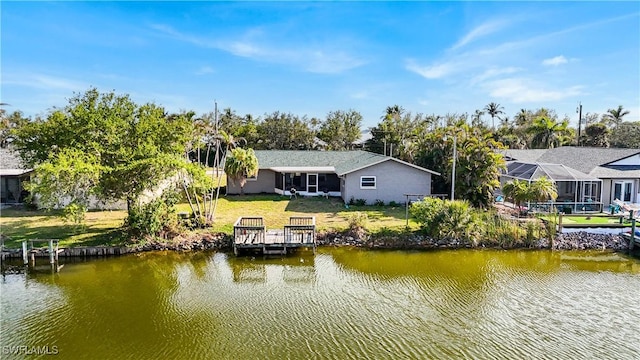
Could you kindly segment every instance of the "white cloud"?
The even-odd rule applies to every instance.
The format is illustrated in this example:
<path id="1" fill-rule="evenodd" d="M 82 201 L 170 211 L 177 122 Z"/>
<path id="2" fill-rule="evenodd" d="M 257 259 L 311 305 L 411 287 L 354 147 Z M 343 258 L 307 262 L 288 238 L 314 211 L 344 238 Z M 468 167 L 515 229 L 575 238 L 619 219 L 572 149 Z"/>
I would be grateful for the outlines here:
<path id="1" fill-rule="evenodd" d="M 451 51 L 457 49 L 466 45 L 477 39 L 495 32 L 503 28 L 507 23 L 506 21 L 498 20 L 493 20 L 484 23 L 476 27 L 469 32 L 451 47 Z"/>
<path id="2" fill-rule="evenodd" d="M 480 75 L 476 76 L 471 79 L 471 84 L 474 85 L 478 83 L 481 83 L 489 79 L 497 77 L 503 75 L 512 74 L 522 70 L 521 68 L 513 67 L 497 68 L 493 67 L 488 69 Z"/>
<path id="3" fill-rule="evenodd" d="M 236 56 L 247 58 L 254 60 L 272 63 L 292 65 L 314 73 L 338 73 L 364 65 L 366 61 L 336 46 L 339 41 L 332 39 L 318 45 L 313 46 L 306 44 L 279 44 L 275 45 L 276 41 L 268 38 L 268 34 L 262 29 L 251 29 L 234 39 L 218 40 L 211 40 L 201 37 L 182 33 L 169 26 L 155 24 L 151 28 L 177 40 L 187 42 L 200 47 L 216 49 L 230 53 Z"/>
<path id="4" fill-rule="evenodd" d="M 444 77 L 454 72 L 456 68 L 455 64 L 451 62 L 447 62 L 433 65 L 429 66 L 419 66 L 416 62 L 412 60 L 408 60 L 406 64 L 406 69 L 410 71 L 414 72 L 428 79 L 436 79 Z"/>
<path id="5" fill-rule="evenodd" d="M 215 71 L 212 67 L 208 66 L 202 66 L 194 73 L 197 75 L 205 75 L 215 73 Z"/>
<path id="6" fill-rule="evenodd" d="M 3 79 L 3 83 L 41 89 L 52 90 L 52 89 L 69 91 L 80 91 L 88 88 L 89 84 L 77 80 L 53 76 L 44 74 L 34 73 L 30 73 L 28 74 L 23 74 L 16 76 L 5 76 Z"/>
<path id="7" fill-rule="evenodd" d="M 568 98 L 574 97 L 582 94 L 582 86 L 573 86 L 561 89 L 552 89 L 546 88 L 535 81 L 527 78 L 505 78 L 486 82 L 483 86 L 489 93 L 493 97 L 503 99 L 514 103 L 547 102 L 559 101 Z"/>
<path id="8" fill-rule="evenodd" d="M 550 58 L 543 60 L 542 64 L 546 66 L 557 66 L 563 64 L 568 63 L 568 59 L 561 55 L 551 58 Z"/>

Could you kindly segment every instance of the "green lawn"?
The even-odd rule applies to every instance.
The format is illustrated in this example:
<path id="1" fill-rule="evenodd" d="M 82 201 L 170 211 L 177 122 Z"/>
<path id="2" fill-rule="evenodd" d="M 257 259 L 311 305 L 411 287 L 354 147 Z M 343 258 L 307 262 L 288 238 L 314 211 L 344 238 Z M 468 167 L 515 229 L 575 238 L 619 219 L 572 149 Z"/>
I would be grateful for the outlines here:
<path id="1" fill-rule="evenodd" d="M 118 245 L 125 242 L 125 238 L 120 229 L 126 215 L 126 211 L 91 211 L 86 214 L 85 228 L 79 228 L 69 223 L 65 223 L 57 212 L 31 211 L 15 209 L 2 209 L 0 213 L 0 233 L 9 238 L 4 245 L 9 248 L 19 247 L 22 240 L 29 239 L 61 239 L 60 246 L 84 246 L 107 245 Z"/>
<path id="2" fill-rule="evenodd" d="M 617 224 L 621 223 L 619 217 L 615 216 L 615 217 L 604 215 L 593 215 L 589 216 L 583 215 L 564 215 L 562 220 L 563 224 L 573 224 L 596 225 L 600 224 L 602 225 Z M 553 218 L 553 215 L 541 215 L 540 218 L 549 220 L 547 219 Z M 628 219 L 623 219 L 623 221 L 628 222 Z M 558 218 L 556 215 L 556 222 Z"/>
<path id="3" fill-rule="evenodd" d="M 220 198 L 213 227 L 204 231 L 210 231 L 231 233 L 235 221 L 241 216 L 259 216 L 264 218 L 267 228 L 282 228 L 291 216 L 315 216 L 317 228 L 321 230 L 347 228 L 349 215 L 357 211 L 366 213 L 369 219 L 367 229 L 374 231 L 386 228 L 401 230 L 405 225 L 405 206 L 390 207 L 386 206 L 350 206 L 346 208 L 341 199 L 317 197 L 290 199 L 288 197 L 276 195 L 234 195 Z M 10 238 L 4 242 L 7 247 L 20 247 L 19 242 L 25 239 L 61 239 L 61 246 L 121 245 L 127 241 L 120 229 L 126 216 L 126 211 L 92 211 L 87 213 L 85 229 L 79 229 L 65 222 L 54 212 L 31 211 L 15 209 L 3 209 L 0 213 L 0 233 Z M 178 204 L 178 211 L 190 212 L 189 204 Z M 410 220 L 409 225 L 415 230 L 419 227 Z"/>

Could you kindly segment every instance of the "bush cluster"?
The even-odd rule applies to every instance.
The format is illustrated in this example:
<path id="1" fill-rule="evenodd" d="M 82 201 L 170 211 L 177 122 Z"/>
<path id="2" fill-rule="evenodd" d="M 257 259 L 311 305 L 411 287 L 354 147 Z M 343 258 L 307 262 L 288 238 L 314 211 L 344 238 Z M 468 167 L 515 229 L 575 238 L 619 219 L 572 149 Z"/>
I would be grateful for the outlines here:
<path id="1" fill-rule="evenodd" d="M 139 239 L 150 237 L 164 237 L 177 227 L 177 217 L 174 206 L 178 198 L 172 193 L 166 193 L 159 197 L 145 204 L 133 206 L 129 211 L 124 226 L 131 237 Z"/>
<path id="2" fill-rule="evenodd" d="M 411 214 L 420 225 L 423 232 L 435 239 L 455 239 L 476 246 L 480 245 L 509 247 L 520 246 L 529 247 L 534 246 L 537 240 L 543 237 L 550 237 L 551 233 L 537 221 L 527 221 L 523 223 L 503 218 L 493 211 L 485 211 L 471 207 L 466 201 L 451 201 L 432 198 L 426 198 L 421 201 L 413 202 L 410 209 Z"/>

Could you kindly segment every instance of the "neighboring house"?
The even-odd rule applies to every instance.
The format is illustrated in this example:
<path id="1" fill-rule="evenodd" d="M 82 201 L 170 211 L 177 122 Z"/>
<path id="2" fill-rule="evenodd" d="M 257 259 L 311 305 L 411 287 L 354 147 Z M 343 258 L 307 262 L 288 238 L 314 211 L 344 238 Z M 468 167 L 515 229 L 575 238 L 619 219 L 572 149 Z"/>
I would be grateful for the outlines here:
<path id="1" fill-rule="evenodd" d="M 23 203 L 29 194 L 24 188 L 24 183 L 30 181 L 33 170 L 28 168 L 24 165 L 17 152 L 10 148 L 0 148 L 0 189 L 1 197 L 0 199 L 2 204 L 19 204 Z M 99 200 L 92 196 L 89 200 L 89 209 L 126 209 L 126 201 L 114 201 L 104 202 Z M 66 206 L 69 202 L 68 199 L 62 199 L 61 203 Z M 38 204 L 38 194 L 35 194 L 33 203 Z"/>
<path id="2" fill-rule="evenodd" d="M 558 188 L 559 197 L 558 201 L 571 201 L 579 203 L 602 203 L 604 210 L 616 199 L 628 203 L 640 204 L 640 149 L 595 148 L 589 147 L 561 147 L 552 149 L 518 150 L 502 150 L 508 165 L 508 172 L 501 178 L 522 178 L 516 173 L 525 171 L 522 164 L 528 164 L 537 167 L 551 166 L 558 171 L 550 170 L 547 175 L 550 179 L 555 181 Z M 521 166 L 514 165 L 517 161 Z"/>
<path id="3" fill-rule="evenodd" d="M 260 150 L 255 152 L 259 162 L 259 171 L 256 177 L 247 179 L 243 193 L 274 193 L 289 196 L 291 188 L 295 188 L 298 195 L 315 196 L 327 195 L 342 198 L 346 203 L 352 199 L 364 199 L 369 205 L 378 201 L 403 203 L 407 200 L 405 194 L 431 195 L 431 177 L 439 173 L 391 157 L 364 151 L 297 151 L 275 150 Z M 240 194 L 240 186 L 229 179 L 227 180 L 227 194 Z"/>
<path id="4" fill-rule="evenodd" d="M 0 204 L 13 204 L 22 203 L 28 194 L 24 189 L 23 183 L 29 180 L 32 169 L 27 168 L 23 163 L 17 153 L 10 148 L 0 148 Z"/>

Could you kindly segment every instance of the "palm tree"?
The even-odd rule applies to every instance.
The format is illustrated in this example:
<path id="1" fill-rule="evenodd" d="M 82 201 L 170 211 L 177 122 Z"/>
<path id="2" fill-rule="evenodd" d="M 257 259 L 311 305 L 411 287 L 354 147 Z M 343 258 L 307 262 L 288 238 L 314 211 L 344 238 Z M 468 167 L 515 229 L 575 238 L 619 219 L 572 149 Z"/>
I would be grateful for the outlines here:
<path id="1" fill-rule="evenodd" d="M 529 192 L 528 196 L 529 200 L 537 202 L 541 202 L 551 200 L 555 200 L 558 195 L 556 186 L 553 181 L 548 178 L 544 176 L 537 179 L 529 185 Z"/>
<path id="2" fill-rule="evenodd" d="M 491 116 L 492 120 L 492 128 L 496 129 L 495 128 L 495 124 L 494 119 L 497 115 L 505 113 L 502 111 L 503 107 L 497 103 L 491 102 L 483 109 Z"/>
<path id="3" fill-rule="evenodd" d="M 514 119 L 515 123 L 517 126 L 521 126 L 525 125 L 529 117 L 529 113 L 526 109 L 522 108 L 515 116 Z"/>
<path id="4" fill-rule="evenodd" d="M 603 117 L 607 123 L 612 124 L 616 127 L 623 121 L 624 116 L 630 114 L 629 110 L 623 110 L 623 106 L 619 105 L 617 109 L 609 109 L 606 114 L 603 115 Z"/>
<path id="5" fill-rule="evenodd" d="M 532 124 L 527 128 L 527 132 L 533 135 L 531 142 L 532 144 L 532 148 L 543 148 L 545 149 L 557 147 L 561 145 L 565 137 L 569 134 L 568 125 L 568 121 L 557 122 L 555 119 L 542 116 L 534 120 Z"/>
<path id="6" fill-rule="evenodd" d="M 480 125 L 482 120 L 482 116 L 486 113 L 478 109 L 476 109 L 474 114 L 472 116 L 472 126 L 476 127 Z"/>
<path id="7" fill-rule="evenodd" d="M 254 151 L 250 148 L 246 150 L 239 148 L 234 148 L 227 157 L 224 168 L 226 175 L 233 181 L 238 181 L 241 189 L 240 194 L 242 195 L 244 190 L 243 190 L 248 177 L 256 176 L 258 172 L 258 161 Z"/>
<path id="8" fill-rule="evenodd" d="M 506 198 L 511 200 L 516 206 L 518 210 L 518 215 L 520 212 L 520 207 L 521 203 L 527 201 L 528 193 L 528 182 L 524 180 L 514 179 L 505 183 L 502 187 L 502 191 Z"/>

